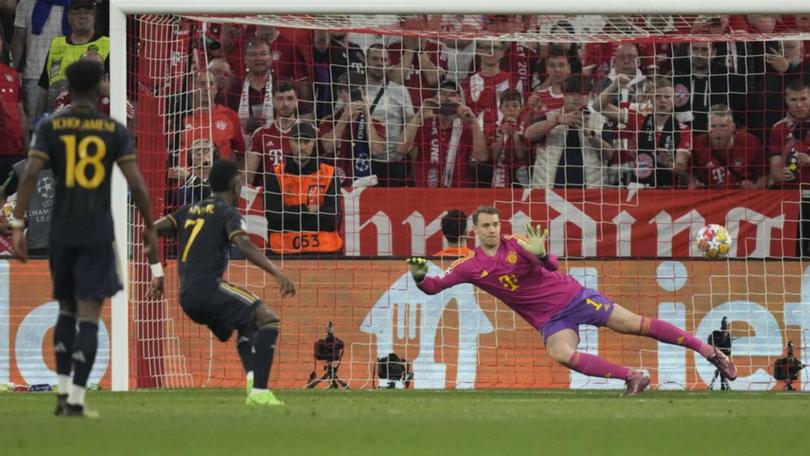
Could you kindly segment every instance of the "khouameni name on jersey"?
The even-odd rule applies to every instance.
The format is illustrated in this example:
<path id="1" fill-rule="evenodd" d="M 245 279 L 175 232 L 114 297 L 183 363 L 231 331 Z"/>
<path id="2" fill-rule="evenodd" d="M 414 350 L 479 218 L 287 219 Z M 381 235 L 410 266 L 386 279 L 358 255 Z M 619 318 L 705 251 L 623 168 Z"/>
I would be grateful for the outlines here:
<path id="1" fill-rule="evenodd" d="M 115 132 L 115 123 L 113 120 L 97 118 L 81 118 L 69 116 L 60 116 L 52 119 L 51 123 L 54 130 L 70 130 L 93 131 L 98 131 Z"/>

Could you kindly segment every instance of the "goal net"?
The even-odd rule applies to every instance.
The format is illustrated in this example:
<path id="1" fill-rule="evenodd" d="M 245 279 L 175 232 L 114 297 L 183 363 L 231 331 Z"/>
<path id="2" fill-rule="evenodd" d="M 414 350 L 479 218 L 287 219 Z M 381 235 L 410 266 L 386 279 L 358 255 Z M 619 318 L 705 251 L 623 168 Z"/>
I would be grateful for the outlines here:
<path id="1" fill-rule="evenodd" d="M 282 328 L 270 381 L 273 388 L 299 388 L 331 372 L 316 354 L 329 326 L 344 347 L 335 373 L 353 389 L 398 385 L 396 358 L 406 360 L 415 388 L 621 388 L 622 381 L 587 378 L 554 363 L 544 351 L 542 336 L 505 305 L 467 284 L 430 297 L 419 291 L 406 272 L 405 257 L 428 256 L 432 275 L 448 267 L 456 258 L 437 254 L 447 246 L 443 228 L 475 247 L 469 217 L 480 204 L 498 208 L 505 233 L 520 233 L 529 222 L 550 228 L 549 250 L 560 257 L 562 270 L 635 312 L 670 322 L 704 339 L 727 334 L 740 375 L 734 390 L 782 388 L 771 373 L 791 340 L 798 360 L 805 361 L 810 313 L 810 271 L 805 273 L 801 184 L 808 176 L 810 117 L 807 113 L 810 16 L 775 16 L 291 15 L 150 15 L 127 16 L 127 98 L 141 166 L 159 216 L 205 197 L 208 167 L 213 157 L 237 159 L 246 175 L 240 203 L 252 240 L 297 283 L 297 296 L 279 300 L 275 281 L 233 253 L 226 280 L 262 298 L 282 318 Z M 130 280 L 130 387 L 243 387 L 244 377 L 234 338 L 224 343 L 185 316 L 179 306 L 176 244 L 165 242 L 162 253 L 168 264 L 166 300 L 147 300 L 148 271 L 132 221 Z M 580 327 L 580 349 L 649 373 L 655 387 L 665 389 L 720 388 L 713 366 L 684 348 L 586 326 Z M 709 223 L 726 225 L 733 239 L 728 260 L 703 260 L 694 241 L 700 228 Z M 441 218 L 457 208 L 466 218 Z M 795 386 L 805 388 L 808 378 L 802 372 Z M 511 251 L 499 261 L 514 261 Z"/>

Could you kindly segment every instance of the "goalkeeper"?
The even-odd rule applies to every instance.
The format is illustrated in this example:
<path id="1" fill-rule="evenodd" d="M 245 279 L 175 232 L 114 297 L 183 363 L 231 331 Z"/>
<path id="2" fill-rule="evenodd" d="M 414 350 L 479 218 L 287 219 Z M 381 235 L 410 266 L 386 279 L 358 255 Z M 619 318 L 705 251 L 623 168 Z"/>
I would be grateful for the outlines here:
<path id="1" fill-rule="evenodd" d="M 501 300 L 542 333 L 548 353 L 556 361 L 584 375 L 625 380 L 627 397 L 645 391 L 651 380 L 644 373 L 611 363 L 597 356 L 577 351 L 579 340 L 578 325 L 587 324 L 599 327 L 604 326 L 624 334 L 647 336 L 662 342 L 686 347 L 698 352 L 714 365 L 731 381 L 737 378 L 736 367 L 722 352 L 670 323 L 637 315 L 615 303 L 598 291 L 585 288 L 569 275 L 557 271 L 559 263 L 554 255 L 546 252 L 545 243 L 549 231 L 527 226 L 527 238 L 514 235 L 502 236 L 498 209 L 481 206 L 472 214 L 473 228 L 481 244 L 471 254 L 454 262 L 442 277 L 426 277 L 428 267 L 424 258 L 408 258 L 410 271 L 419 288 L 430 296 L 461 283 L 471 283 Z"/>

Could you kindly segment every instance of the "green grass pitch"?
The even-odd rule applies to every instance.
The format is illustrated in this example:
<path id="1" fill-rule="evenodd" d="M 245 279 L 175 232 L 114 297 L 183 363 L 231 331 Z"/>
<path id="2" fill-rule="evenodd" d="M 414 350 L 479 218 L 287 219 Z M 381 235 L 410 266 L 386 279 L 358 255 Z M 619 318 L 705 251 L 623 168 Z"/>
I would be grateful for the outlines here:
<path id="1" fill-rule="evenodd" d="M 476 391 L 278 391 L 276 395 L 286 402 L 285 407 L 257 409 L 244 406 L 244 393 L 234 390 L 185 390 L 177 391 L 89 392 L 88 403 L 102 415 L 100 420 L 65 419 L 52 416 L 55 399 L 50 393 L 0 393 L 0 455 L 180 454 L 229 456 L 247 454 L 290 455 L 615 455 L 775 455 L 806 454 L 806 439 L 810 424 L 810 393 L 648 392 L 637 398 L 619 398 L 617 392 L 480 390 Z"/>

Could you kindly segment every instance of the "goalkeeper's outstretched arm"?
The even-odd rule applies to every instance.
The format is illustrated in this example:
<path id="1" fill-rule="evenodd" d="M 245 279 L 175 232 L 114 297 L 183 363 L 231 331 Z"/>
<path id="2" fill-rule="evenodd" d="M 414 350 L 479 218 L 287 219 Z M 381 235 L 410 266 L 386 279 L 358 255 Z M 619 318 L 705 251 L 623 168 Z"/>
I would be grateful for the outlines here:
<path id="1" fill-rule="evenodd" d="M 443 276 L 439 277 L 427 277 L 428 267 L 427 260 L 420 257 L 412 257 L 407 259 L 410 272 L 419 289 L 429 295 L 435 295 L 443 290 L 467 281 L 465 278 L 466 274 L 464 272 L 463 263 L 456 262 L 451 268 L 447 270 Z"/>

